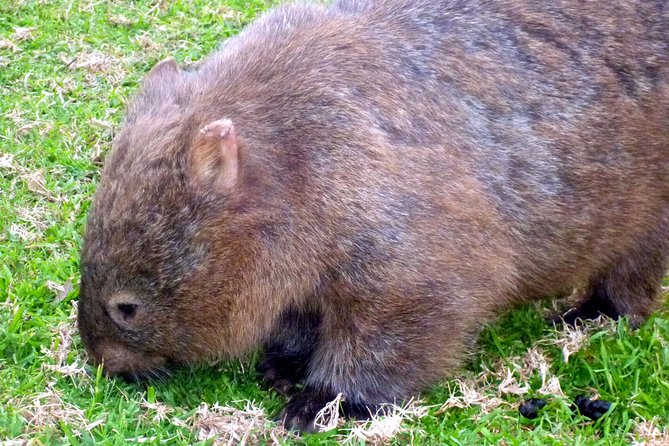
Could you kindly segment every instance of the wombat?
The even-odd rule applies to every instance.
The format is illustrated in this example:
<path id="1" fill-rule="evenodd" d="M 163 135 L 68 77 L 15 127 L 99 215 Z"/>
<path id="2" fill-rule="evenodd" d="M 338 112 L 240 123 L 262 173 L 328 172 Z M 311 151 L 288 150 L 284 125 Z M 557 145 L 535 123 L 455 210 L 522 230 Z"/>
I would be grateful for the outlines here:
<path id="1" fill-rule="evenodd" d="M 584 301 L 568 318 L 627 315 L 639 323 L 655 309 L 669 254 L 669 1 L 665 0 L 341 0 L 328 6 L 303 4 L 279 7 L 261 18 L 191 71 L 180 70 L 172 58 L 161 62 L 149 73 L 129 108 L 104 169 L 90 213 L 83 247 L 79 326 L 88 353 L 110 373 L 146 378 L 179 364 L 241 356 L 263 345 L 266 353 L 260 365 L 267 382 L 291 397 L 280 415 L 287 427 L 312 431 L 316 412 L 341 392 L 344 414 L 364 417 L 384 403 L 402 402 L 454 370 L 474 344 L 481 325 L 514 304 L 581 289 Z"/>

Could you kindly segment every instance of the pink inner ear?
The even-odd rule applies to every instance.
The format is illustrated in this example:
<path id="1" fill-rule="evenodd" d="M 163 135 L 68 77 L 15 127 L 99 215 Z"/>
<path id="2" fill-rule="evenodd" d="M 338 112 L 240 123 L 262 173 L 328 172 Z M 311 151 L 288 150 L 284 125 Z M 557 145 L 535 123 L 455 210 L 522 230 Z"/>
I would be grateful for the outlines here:
<path id="1" fill-rule="evenodd" d="M 234 127 L 230 119 L 220 119 L 222 120 L 217 120 L 207 125 L 200 130 L 200 133 L 207 137 L 217 137 L 222 139 L 226 139 L 229 136 L 232 141 L 236 145 L 234 130 Z"/>
<path id="2" fill-rule="evenodd" d="M 231 189 L 235 185 L 238 174 L 238 148 L 236 134 L 232 121 L 228 119 L 221 119 L 212 122 L 201 129 L 198 135 L 199 140 L 194 147 L 193 160 L 196 173 L 200 178 L 207 177 L 212 178 L 216 184 L 226 189 Z"/>

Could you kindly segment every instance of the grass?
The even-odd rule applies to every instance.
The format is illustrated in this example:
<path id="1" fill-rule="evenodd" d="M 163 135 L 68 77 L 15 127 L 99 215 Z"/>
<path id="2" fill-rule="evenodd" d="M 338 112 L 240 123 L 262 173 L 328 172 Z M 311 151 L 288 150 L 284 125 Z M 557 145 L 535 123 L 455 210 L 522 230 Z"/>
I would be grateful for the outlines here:
<path id="1" fill-rule="evenodd" d="M 250 362 L 233 362 L 181 371 L 166 382 L 138 386 L 102 377 L 99 371 L 84 365 L 81 346 L 73 322 L 77 294 L 79 249 L 86 213 L 99 173 L 100 163 L 119 124 L 123 108 L 144 73 L 159 60 L 172 54 L 183 65 L 198 61 L 269 5 L 261 0 L 122 1 L 118 0 L 5 0 L 0 8 L 0 275 L 0 444 L 109 444 L 140 442 L 151 444 L 213 444 L 204 437 L 217 432 L 232 443 L 337 444 L 354 427 L 359 435 L 345 437 L 350 444 L 378 443 L 370 427 L 350 426 L 302 438 L 287 437 L 267 420 L 282 406 L 283 399 L 258 387 L 259 380 Z M 393 444 L 567 444 L 571 445 L 620 444 L 646 440 L 668 445 L 669 378 L 669 306 L 634 332 L 623 321 L 592 326 L 586 333 L 555 330 L 545 322 L 543 306 L 533 305 L 515 310 L 484 330 L 477 354 L 457 379 L 447 380 L 424 394 L 414 413 L 403 421 L 401 431 L 387 441 Z M 573 414 L 569 403 L 581 392 L 614 402 L 613 410 L 596 424 Z M 548 405 L 534 421 L 520 418 L 516 408 L 523 399 L 543 392 L 552 392 Z M 572 352 L 565 363 L 562 348 Z"/>

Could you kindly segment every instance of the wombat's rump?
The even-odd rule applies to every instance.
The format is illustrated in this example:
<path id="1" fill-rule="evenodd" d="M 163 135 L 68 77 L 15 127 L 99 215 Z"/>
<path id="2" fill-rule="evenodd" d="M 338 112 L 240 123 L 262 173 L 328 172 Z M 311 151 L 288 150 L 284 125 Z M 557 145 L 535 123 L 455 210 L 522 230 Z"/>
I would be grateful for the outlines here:
<path id="1" fill-rule="evenodd" d="M 455 368 L 474 341 L 481 324 L 515 303 L 581 288 L 584 302 L 569 318 L 625 314 L 640 322 L 653 310 L 667 266 L 669 175 L 669 8 L 667 0 L 522 1 L 342 0 L 329 7 L 313 5 L 285 6 L 268 13 L 191 72 L 181 72 L 172 59 L 154 67 L 131 106 L 105 167 L 90 214 L 83 251 L 79 325 L 86 348 L 111 374 L 150 375 L 174 363 L 235 356 L 265 344 L 266 356 L 260 367 L 267 381 L 292 396 L 283 413 L 287 426 L 310 430 L 316 411 L 341 391 L 345 396 L 344 410 L 351 415 L 363 415 L 380 403 L 402 401 Z"/>

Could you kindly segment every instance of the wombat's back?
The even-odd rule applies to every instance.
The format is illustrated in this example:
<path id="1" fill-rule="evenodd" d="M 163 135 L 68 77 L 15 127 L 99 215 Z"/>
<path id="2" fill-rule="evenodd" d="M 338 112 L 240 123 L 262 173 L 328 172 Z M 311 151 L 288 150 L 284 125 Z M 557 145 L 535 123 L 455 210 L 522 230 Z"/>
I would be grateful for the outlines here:
<path id="1" fill-rule="evenodd" d="M 452 239 L 440 235 L 458 229 L 449 217 L 455 210 L 448 206 L 463 192 L 453 185 L 465 179 L 473 195 L 482 193 L 486 199 L 469 197 L 472 206 L 493 206 L 496 216 L 466 216 L 492 228 L 490 237 L 501 241 L 498 249 L 511 257 L 521 279 L 516 286 L 520 295 L 553 293 L 557 284 L 570 286 L 617 259 L 663 220 L 669 191 L 669 7 L 667 1 L 460 1 L 342 0 L 324 14 L 320 8 L 289 8 L 270 14 L 243 37 L 203 66 L 202 75 L 210 81 L 240 79 L 232 85 L 221 85 L 218 93 L 238 99 L 263 125 L 245 124 L 245 113 L 229 103 L 220 107 L 264 140 L 285 151 L 286 169 L 304 168 L 301 180 L 312 185 L 316 202 L 322 194 L 345 194 L 328 200 L 342 205 L 336 212 L 348 212 L 355 203 L 372 210 L 392 202 L 396 213 L 371 218 L 382 228 L 391 225 L 401 232 L 419 232 L 435 246 L 451 249 Z M 247 52 L 257 56 L 242 63 L 232 60 Z M 331 190 L 326 182 L 351 185 Z M 370 221 L 345 221 L 348 227 Z M 477 239 L 464 242 L 476 247 Z"/>

